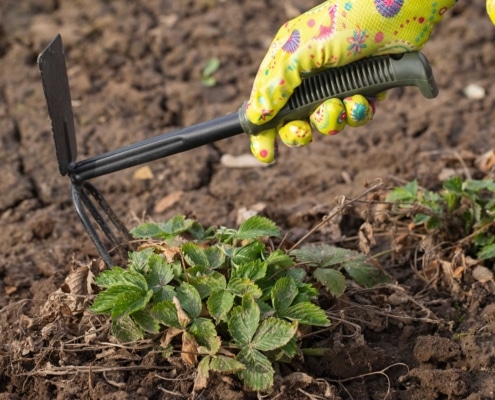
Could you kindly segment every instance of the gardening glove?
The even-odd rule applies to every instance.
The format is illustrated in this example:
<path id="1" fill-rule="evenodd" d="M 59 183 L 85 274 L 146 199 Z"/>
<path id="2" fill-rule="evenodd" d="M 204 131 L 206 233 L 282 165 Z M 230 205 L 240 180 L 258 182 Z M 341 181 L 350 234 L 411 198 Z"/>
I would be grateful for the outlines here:
<path id="1" fill-rule="evenodd" d="M 428 40 L 435 24 L 441 21 L 445 12 L 455 4 L 458 0 L 329 0 L 284 24 L 280 28 L 259 68 L 246 109 L 246 116 L 250 122 L 260 125 L 271 120 L 283 107 L 304 76 L 318 70 L 342 66 L 366 57 L 407 52 L 421 49 Z M 310 121 L 321 134 L 330 135 L 338 133 L 347 125 L 358 127 L 370 121 L 374 114 L 374 103 L 377 99 L 356 95 L 342 100 L 333 98 L 320 105 L 307 121 L 293 121 L 278 129 L 269 129 L 257 135 L 251 135 L 251 151 L 258 160 L 268 163 L 274 161 L 277 132 L 285 145 L 298 147 L 310 143 L 312 139 Z M 495 0 L 487 0 L 492 6 Z"/>
<path id="2" fill-rule="evenodd" d="M 486 6 L 487 12 L 493 24 L 495 25 L 495 0 L 487 0 L 486 2 Z"/>

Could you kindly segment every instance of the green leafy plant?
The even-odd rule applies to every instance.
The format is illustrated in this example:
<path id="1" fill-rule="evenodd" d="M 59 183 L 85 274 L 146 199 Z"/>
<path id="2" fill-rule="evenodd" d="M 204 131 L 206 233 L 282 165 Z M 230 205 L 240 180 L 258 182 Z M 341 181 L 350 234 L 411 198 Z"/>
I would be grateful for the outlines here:
<path id="1" fill-rule="evenodd" d="M 379 269 L 369 263 L 366 255 L 356 251 L 329 246 L 306 246 L 287 253 L 280 249 L 274 250 L 270 238 L 280 237 L 280 231 L 273 221 L 260 216 L 251 217 L 235 229 L 223 227 L 204 227 L 195 221 L 179 215 L 169 220 L 159 223 L 144 223 L 131 230 L 132 236 L 143 241 L 138 251 L 130 252 L 127 268 L 114 267 L 101 273 L 95 280 L 102 290 L 96 297 L 90 310 L 96 313 L 109 315 L 111 319 L 111 332 L 116 339 L 123 342 L 135 341 L 150 335 L 163 335 L 160 343 L 165 355 L 178 348 L 184 361 L 197 367 L 195 388 L 200 389 L 206 385 L 211 371 L 237 374 L 249 389 L 260 391 L 268 390 L 273 384 L 274 374 L 273 361 L 289 361 L 301 350 L 297 335 L 300 324 L 322 328 L 331 324 L 323 310 L 313 302 L 319 293 L 314 284 L 326 288 L 331 295 L 341 296 L 346 286 L 346 275 L 359 284 L 368 287 L 387 281 L 388 277 Z"/>
<path id="2" fill-rule="evenodd" d="M 414 224 L 424 226 L 427 231 L 437 230 L 450 242 L 462 240 L 464 245 L 470 245 L 472 251 L 479 259 L 483 260 L 495 258 L 495 235 L 493 234 L 495 206 L 495 183 L 491 180 L 478 180 L 468 179 L 464 181 L 459 177 L 454 177 L 447 180 L 443 183 L 442 191 L 436 192 L 420 189 L 416 180 L 410 182 L 404 186 L 393 189 L 387 197 L 387 201 L 392 202 L 396 210 L 402 213 L 406 212 L 413 215 Z"/>
<path id="3" fill-rule="evenodd" d="M 109 315 L 111 319 L 111 332 L 119 341 L 128 342 L 141 339 L 148 335 L 162 334 L 161 346 L 168 352 L 179 346 L 183 361 L 198 366 L 195 387 L 200 388 L 206 385 L 210 371 L 237 374 L 251 390 L 268 390 L 273 384 L 274 371 L 272 363 L 277 360 L 290 360 L 298 352 L 297 330 L 300 325 L 327 326 L 331 323 L 322 309 L 312 302 L 318 294 L 317 290 L 307 282 L 305 269 L 297 266 L 294 258 L 280 250 L 270 251 L 268 238 L 280 236 L 279 230 L 271 220 L 258 216 L 248 219 L 236 230 L 223 227 L 206 229 L 198 223 L 181 215 L 163 223 L 145 223 L 131 230 L 133 236 L 144 240 L 140 250 L 130 253 L 127 268 L 114 267 L 101 273 L 95 281 L 103 289 L 96 297 L 90 310 L 97 313 Z"/>

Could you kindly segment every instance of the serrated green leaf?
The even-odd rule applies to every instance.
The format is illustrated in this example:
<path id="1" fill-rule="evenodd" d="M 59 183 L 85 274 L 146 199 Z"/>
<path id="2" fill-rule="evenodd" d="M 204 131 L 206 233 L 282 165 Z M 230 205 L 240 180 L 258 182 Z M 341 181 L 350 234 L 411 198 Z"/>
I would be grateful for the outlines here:
<path id="1" fill-rule="evenodd" d="M 214 246 L 203 248 L 198 245 L 191 242 L 188 242 L 183 245 L 181 249 L 185 259 L 188 264 L 193 267 L 196 266 L 203 266 L 208 268 L 206 269 L 218 269 L 224 264 L 225 260 L 225 254 L 219 246 Z"/>
<path id="2" fill-rule="evenodd" d="M 130 230 L 130 234 L 137 239 L 160 238 L 164 238 L 163 231 L 157 223 L 144 223 Z M 171 237 L 171 235 L 166 235 L 166 237 Z"/>
<path id="3" fill-rule="evenodd" d="M 112 267 L 110 270 L 106 270 L 101 273 L 95 278 L 95 282 L 101 287 L 106 288 L 117 285 L 124 285 L 135 286 L 144 290 L 148 290 L 148 288 L 146 280 L 142 274 L 134 271 L 123 269 L 119 267 Z"/>
<path id="4" fill-rule="evenodd" d="M 284 318 L 293 321 L 297 321 L 299 324 L 317 326 L 329 326 L 330 322 L 324 311 L 321 308 L 314 304 L 309 302 L 302 302 L 294 305 L 288 308 L 283 315 L 278 314 L 280 318 Z"/>
<path id="5" fill-rule="evenodd" d="M 307 299 L 313 299 L 317 297 L 319 293 L 318 291 L 312 284 L 308 283 L 300 283 L 296 281 L 296 283 L 298 287 L 299 293 L 295 300 L 294 300 L 293 304 L 300 302 L 300 297 L 303 296 Z"/>
<path id="6" fill-rule="evenodd" d="M 226 279 L 224 275 L 216 271 L 212 273 L 207 275 L 193 276 L 188 276 L 188 280 L 190 284 L 196 288 L 200 295 L 201 299 L 204 299 L 211 295 L 211 293 L 221 290 L 224 290 L 226 287 Z"/>
<path id="7" fill-rule="evenodd" d="M 294 335 L 285 345 L 279 348 L 269 352 L 265 352 L 265 354 L 272 362 L 277 361 L 288 363 L 296 356 L 298 350 L 297 339 L 297 335 Z"/>
<path id="8" fill-rule="evenodd" d="M 178 319 L 177 310 L 172 300 L 165 300 L 153 306 L 150 312 L 153 317 L 160 323 L 168 327 L 176 328 L 180 329 L 181 327 Z"/>
<path id="9" fill-rule="evenodd" d="M 183 309 L 188 315 L 192 319 L 199 317 L 202 308 L 202 304 L 200 294 L 190 283 L 182 282 L 180 286 L 176 289 L 177 297 Z"/>
<path id="10" fill-rule="evenodd" d="M 96 313 L 109 313 L 112 319 L 121 318 L 145 307 L 150 300 L 153 294 L 152 290 L 146 291 L 133 285 L 123 284 L 115 285 L 99 293 L 90 309 L 92 311 Z"/>
<path id="11" fill-rule="evenodd" d="M 267 264 L 263 261 L 259 259 L 239 265 L 235 266 L 234 267 L 231 272 L 231 278 L 247 278 L 253 281 L 253 282 L 261 279 L 265 277 L 267 270 Z"/>
<path id="12" fill-rule="evenodd" d="M 254 282 L 247 278 L 232 278 L 227 285 L 227 290 L 231 291 L 235 295 L 240 297 L 249 292 L 254 298 L 258 298 L 262 296 L 262 291 Z"/>
<path id="13" fill-rule="evenodd" d="M 250 389 L 254 391 L 265 391 L 271 388 L 273 385 L 274 370 L 269 359 L 257 350 L 249 347 L 245 347 L 237 354 L 236 360 L 245 365 L 245 369 L 238 372 L 238 376 L 242 379 L 245 385 Z"/>
<path id="14" fill-rule="evenodd" d="M 143 339 L 143 331 L 139 327 L 128 315 L 124 317 L 116 320 L 112 320 L 111 327 L 111 333 L 119 342 L 123 343 L 127 343 L 132 342 Z"/>
<path id="15" fill-rule="evenodd" d="M 458 176 L 450 178 L 443 182 L 443 188 L 449 191 L 457 194 L 461 194 L 463 190 L 463 182 L 461 177 Z"/>
<path id="16" fill-rule="evenodd" d="M 232 337 L 236 342 L 242 346 L 247 346 L 251 341 L 258 327 L 260 316 L 260 310 L 253 297 L 249 294 L 245 294 L 242 299 L 242 304 L 233 308 L 228 321 L 228 327 Z"/>
<path id="17" fill-rule="evenodd" d="M 119 301 L 119 297 L 122 292 L 121 286 L 128 287 L 121 284 L 116 284 L 118 285 L 112 286 L 118 288 L 111 291 L 108 289 L 101 292 L 97 295 L 89 309 L 91 311 L 98 314 L 110 314 L 115 305 Z M 134 286 L 130 286 L 131 288 L 135 288 Z"/>
<path id="18" fill-rule="evenodd" d="M 155 293 L 153 297 L 153 301 L 157 303 L 163 301 L 168 300 L 172 300 L 177 295 L 174 287 L 170 285 L 166 285 L 166 286 L 160 289 Z"/>
<path id="19" fill-rule="evenodd" d="M 418 192 L 418 184 L 417 179 L 415 179 L 405 185 L 404 187 L 408 193 L 410 193 L 411 196 L 416 196 Z"/>
<path id="20" fill-rule="evenodd" d="M 211 246 L 206 248 L 205 250 L 205 254 L 208 259 L 210 269 L 217 269 L 223 266 L 225 262 L 225 254 L 223 250 L 219 246 L 215 245 L 216 246 Z"/>
<path id="21" fill-rule="evenodd" d="M 166 287 L 168 283 L 172 281 L 174 277 L 174 272 L 171 265 L 166 263 L 163 257 L 159 255 L 153 255 L 150 259 L 149 268 L 149 272 L 145 276 L 148 286 L 151 289 L 156 293 L 160 290 Z"/>
<path id="22" fill-rule="evenodd" d="M 217 356 L 211 357 L 210 368 L 215 371 L 228 374 L 237 372 L 245 369 L 245 365 L 233 358 L 228 357 L 220 355 L 215 355 Z"/>
<path id="23" fill-rule="evenodd" d="M 494 181 L 490 179 L 482 180 L 475 180 L 469 179 L 464 182 L 463 186 L 463 190 L 477 193 L 483 190 L 487 190 L 493 192 L 495 192 L 495 183 Z"/>
<path id="24" fill-rule="evenodd" d="M 442 224 L 438 217 L 431 217 L 426 223 L 426 227 L 428 230 L 437 229 L 441 228 Z"/>
<path id="25" fill-rule="evenodd" d="M 192 242 L 188 242 L 182 245 L 181 250 L 187 263 L 192 267 L 198 266 L 209 267 L 209 261 L 205 253 L 203 248 L 196 244 Z"/>
<path id="26" fill-rule="evenodd" d="M 129 287 L 126 287 L 124 291 L 119 297 L 118 302 L 112 310 L 111 315 L 112 319 L 120 318 L 133 313 L 144 308 L 150 301 L 153 295 L 153 291 L 151 290 L 145 291 Z M 107 291 L 112 290 L 114 287 L 107 289 Z"/>
<path id="27" fill-rule="evenodd" d="M 274 308 L 279 315 L 283 315 L 286 310 L 292 303 L 298 294 L 298 289 L 293 279 L 289 277 L 283 277 L 277 280 L 271 291 L 271 296 L 272 304 Z"/>
<path id="28" fill-rule="evenodd" d="M 247 219 L 247 220 L 242 223 L 235 235 L 235 239 L 256 239 L 265 236 L 275 237 L 279 237 L 280 233 L 279 229 L 274 222 L 265 217 L 257 215 Z"/>
<path id="29" fill-rule="evenodd" d="M 189 230 L 195 221 L 188 219 L 186 219 L 184 215 L 178 215 L 173 218 L 163 223 L 148 223 L 142 224 L 130 231 L 131 235 L 136 238 L 154 238 L 169 239 L 174 237 Z"/>
<path id="30" fill-rule="evenodd" d="M 295 264 L 294 259 L 283 251 L 279 249 L 278 249 L 269 254 L 267 258 L 266 257 L 266 262 L 268 267 L 277 267 L 281 269 L 285 269 L 290 267 L 294 265 Z"/>
<path id="31" fill-rule="evenodd" d="M 416 195 L 411 193 L 411 192 L 406 189 L 402 187 L 397 187 L 399 188 L 395 188 L 387 195 L 386 200 L 387 202 L 391 202 L 393 203 L 397 202 L 402 203 L 413 203 L 416 199 Z"/>
<path id="32" fill-rule="evenodd" d="M 111 269 L 103 271 L 99 275 L 95 277 L 95 283 L 102 288 L 107 288 L 114 285 L 118 284 L 122 284 L 126 282 L 124 276 L 128 271 L 122 268 L 118 267 L 112 267 Z"/>
<path id="33" fill-rule="evenodd" d="M 145 277 L 140 273 L 133 271 L 127 270 L 122 276 L 122 277 L 126 283 L 127 284 L 134 285 L 144 291 L 150 290 L 149 289 L 149 288 Z"/>
<path id="34" fill-rule="evenodd" d="M 334 269 L 324 268 L 318 268 L 314 271 L 313 275 L 315 279 L 326 287 L 330 294 L 337 297 L 343 294 L 346 286 L 346 282 L 345 277 L 340 271 Z"/>
<path id="35" fill-rule="evenodd" d="M 219 290 L 211 294 L 207 301 L 207 307 L 210 314 L 216 321 L 220 321 L 224 319 L 233 306 L 234 300 L 234 296 L 229 292 L 225 290 Z"/>
<path id="36" fill-rule="evenodd" d="M 178 215 L 163 223 L 159 226 L 166 232 L 174 236 L 185 232 L 189 230 L 193 225 L 196 221 L 191 219 L 187 219 L 184 215 Z"/>
<path id="37" fill-rule="evenodd" d="M 215 229 L 214 227 L 210 227 L 206 229 L 200 224 L 196 221 L 189 227 L 188 231 L 193 237 L 196 240 L 201 241 L 205 241 L 211 239 L 213 239 L 215 234 Z"/>
<path id="38" fill-rule="evenodd" d="M 291 338 L 296 334 L 297 328 L 297 323 L 290 323 L 274 317 L 271 317 L 263 320 L 254 337 L 251 344 L 253 348 L 255 348 L 261 351 L 270 351 L 281 347 L 288 343 Z"/>
<path id="39" fill-rule="evenodd" d="M 477 255 L 480 260 L 485 260 L 493 258 L 495 258 L 495 244 L 490 244 L 481 248 Z"/>
<path id="40" fill-rule="evenodd" d="M 261 242 L 256 240 L 244 246 L 239 248 L 234 248 L 230 256 L 232 263 L 237 266 L 251 262 L 261 258 L 265 249 L 265 245 Z"/>
<path id="41" fill-rule="evenodd" d="M 260 320 L 263 320 L 275 314 L 275 310 L 269 305 L 264 301 L 261 299 L 255 299 L 255 300 L 258 305 L 260 309 Z"/>
<path id="42" fill-rule="evenodd" d="M 427 223 L 433 218 L 429 215 L 419 213 L 414 215 L 413 223 L 416 225 L 421 225 L 425 223 Z"/>
<path id="43" fill-rule="evenodd" d="M 140 328 L 146 332 L 153 334 L 158 334 L 160 329 L 158 321 L 151 315 L 150 309 L 146 308 L 145 309 L 139 310 L 131 314 L 131 317 L 134 321 Z"/>
<path id="44" fill-rule="evenodd" d="M 345 270 L 354 281 L 360 285 L 367 287 L 372 287 L 379 284 L 389 282 L 390 280 L 386 275 L 376 268 L 371 265 L 367 264 L 364 257 L 350 261 L 343 264 Z"/>
<path id="45" fill-rule="evenodd" d="M 306 271 L 302 268 L 288 268 L 284 273 L 285 276 L 290 278 L 294 280 L 294 281 L 298 287 L 305 284 L 303 283 L 305 280 L 307 275 Z"/>
<path id="46" fill-rule="evenodd" d="M 220 342 L 214 323 L 210 319 L 202 318 L 202 317 L 194 320 L 188 328 L 188 330 L 194 337 L 199 345 L 207 347 L 213 355 L 217 352 L 220 346 Z"/>
<path id="47" fill-rule="evenodd" d="M 296 257 L 298 262 L 305 263 L 313 267 L 327 267 L 337 265 L 349 260 L 362 256 L 362 254 L 356 251 L 328 245 L 322 245 L 318 246 L 304 246 L 299 249 L 293 250 L 290 254 Z"/>
<path id="48" fill-rule="evenodd" d="M 136 272 L 142 273 L 147 271 L 149 267 L 149 262 L 150 258 L 154 255 L 152 248 L 147 248 L 142 250 L 133 252 L 129 252 L 128 257 L 129 258 L 128 262 L 128 266 L 129 270 L 132 270 Z"/>
<path id="49" fill-rule="evenodd" d="M 396 188 L 389 193 L 386 200 L 393 203 L 398 202 L 402 202 L 413 203 L 416 199 L 417 194 L 418 196 L 418 182 L 415 178 L 414 180 L 406 184 L 405 186 Z"/>

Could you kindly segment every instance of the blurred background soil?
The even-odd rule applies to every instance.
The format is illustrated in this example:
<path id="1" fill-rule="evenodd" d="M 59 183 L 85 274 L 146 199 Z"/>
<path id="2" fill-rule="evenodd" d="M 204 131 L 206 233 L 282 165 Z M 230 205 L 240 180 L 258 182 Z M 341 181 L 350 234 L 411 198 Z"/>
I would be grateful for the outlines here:
<path id="1" fill-rule="evenodd" d="M 87 375 L 39 378 L 22 375 L 9 354 L 19 332 L 9 328 L 20 314 L 34 315 L 50 294 L 61 285 L 74 262 L 86 263 L 98 256 L 72 208 L 69 180 L 59 175 L 36 58 L 58 32 L 64 43 L 76 126 L 79 160 L 235 111 L 248 96 L 259 63 L 279 26 L 320 1 L 232 0 L 162 0 L 110 1 L 6 0 L 0 6 L 0 306 L 3 310 L 0 345 L 0 399 L 79 398 L 172 398 L 158 388 L 150 372 L 136 372 L 114 385 L 99 375 L 90 383 Z M 221 161 L 225 155 L 238 156 L 249 152 L 249 140 L 244 134 L 93 181 L 129 228 L 146 218 L 162 221 L 180 213 L 196 218 L 204 225 L 236 226 L 242 210 L 255 208 L 298 238 L 334 207 L 336 196 L 356 196 L 365 190 L 366 184 L 378 178 L 398 186 L 416 177 L 423 187 L 435 189 L 453 172 L 482 178 L 487 172 L 473 161 L 495 147 L 493 113 L 495 98 L 495 31 L 484 11 L 484 0 L 460 1 L 439 27 L 424 50 L 432 66 L 441 91 L 437 99 L 425 100 L 416 88 L 392 89 L 371 123 L 359 129 L 349 129 L 334 138 L 315 135 L 312 145 L 301 149 L 280 148 L 277 162 L 267 167 L 234 168 Z M 494 310 L 482 313 L 494 298 L 473 290 L 469 305 L 443 299 L 435 308 L 438 317 L 445 318 L 463 313 L 463 322 L 456 327 L 467 334 L 455 342 L 449 330 L 427 322 L 397 321 L 390 323 L 385 317 L 366 325 L 359 340 L 320 359 L 309 360 L 300 368 L 313 376 L 341 379 L 379 370 L 398 362 L 407 364 L 411 373 L 402 367 L 391 369 L 392 388 L 388 391 L 383 375 L 325 388 L 315 384 L 307 390 L 320 398 L 391 399 L 486 399 L 494 397 Z M 201 398 L 255 398 L 230 381 L 222 380 Z M 213 74 L 216 84 L 207 88 L 202 82 L 202 71 L 212 58 L 220 59 L 220 68 Z M 6 309 L 26 299 L 22 312 L 7 315 Z M 398 284 L 407 289 L 418 285 L 412 274 Z M 467 95 L 465 89 L 472 84 L 484 89 L 480 96 Z M 288 390 L 281 398 L 307 398 L 301 392 Z M 186 399 L 191 387 L 177 389 Z"/>

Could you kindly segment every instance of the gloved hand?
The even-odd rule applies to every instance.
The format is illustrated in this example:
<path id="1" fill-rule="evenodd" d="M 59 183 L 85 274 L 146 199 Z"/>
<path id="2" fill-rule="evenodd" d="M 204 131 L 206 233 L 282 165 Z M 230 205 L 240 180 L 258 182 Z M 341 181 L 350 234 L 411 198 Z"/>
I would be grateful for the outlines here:
<path id="1" fill-rule="evenodd" d="M 407 52 L 420 49 L 427 42 L 436 23 L 441 21 L 445 12 L 455 4 L 458 0 L 329 0 L 284 24 L 280 28 L 259 68 L 246 109 L 247 118 L 253 123 L 260 125 L 271 120 L 286 103 L 304 75 L 319 69 L 342 66 L 366 57 Z M 366 124 L 374 115 L 374 100 L 357 95 L 344 100 L 331 99 L 321 105 L 309 118 L 317 130 L 326 135 L 337 134 L 347 125 L 356 127 Z M 274 161 L 276 144 L 277 129 L 269 129 L 257 135 L 251 135 L 251 151 L 258 160 L 268 163 Z M 292 121 L 279 130 L 280 137 L 285 144 L 291 146 L 303 146 L 312 141 L 312 129 L 308 121 Z M 489 3 L 495 6 L 495 0 L 487 0 L 487 8 Z"/>
<path id="2" fill-rule="evenodd" d="M 495 25 L 495 0 L 487 0 L 486 2 L 486 6 L 487 12 L 493 24 Z"/>

